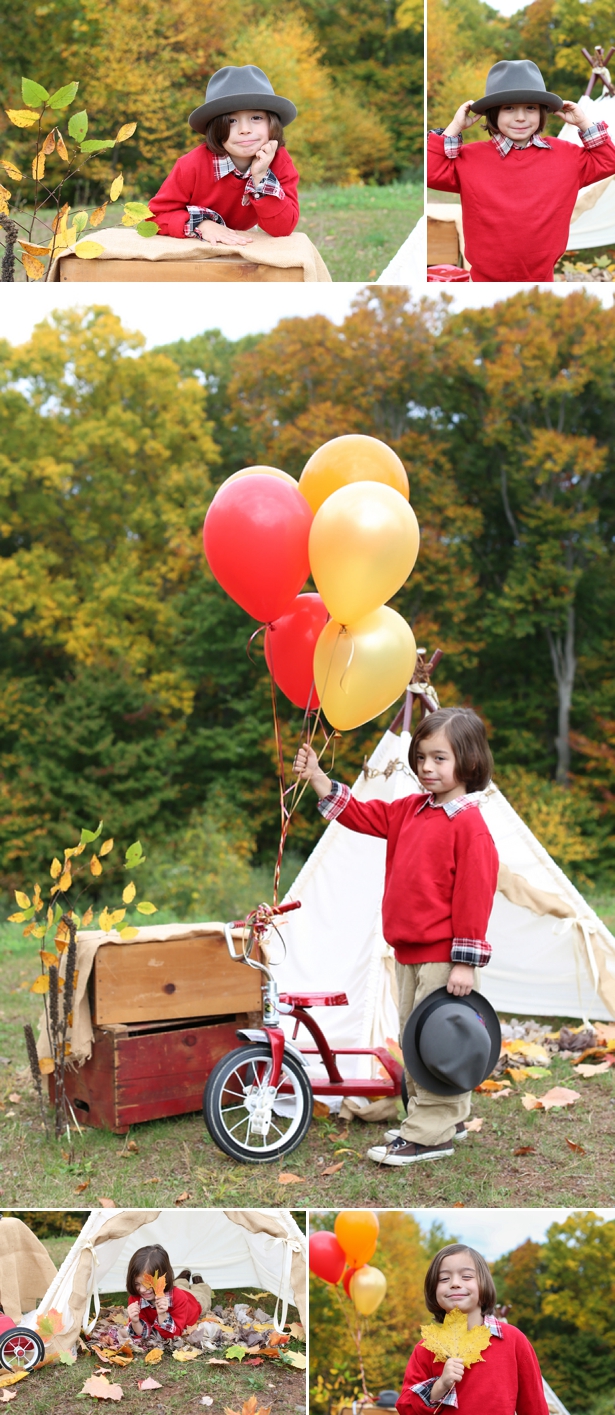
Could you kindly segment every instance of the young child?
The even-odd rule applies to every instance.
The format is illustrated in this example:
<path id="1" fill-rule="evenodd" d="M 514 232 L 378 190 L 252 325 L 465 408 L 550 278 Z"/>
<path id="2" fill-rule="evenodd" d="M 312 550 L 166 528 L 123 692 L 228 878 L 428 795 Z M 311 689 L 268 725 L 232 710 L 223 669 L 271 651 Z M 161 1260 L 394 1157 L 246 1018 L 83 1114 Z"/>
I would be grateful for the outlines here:
<path id="1" fill-rule="evenodd" d="M 294 763 L 297 774 L 310 782 L 320 799 L 318 810 L 326 818 L 357 832 L 386 838 L 387 844 L 382 920 L 385 938 L 395 951 L 399 1009 L 400 1041 L 410 1012 L 428 995 L 444 985 L 455 996 L 467 996 L 474 988 L 474 968 L 486 965 L 492 950 L 485 937 L 497 882 L 498 858 L 493 840 L 479 810 L 480 794 L 489 783 L 493 762 L 481 719 L 471 709 L 447 708 L 428 714 L 417 727 L 410 746 L 409 762 L 426 794 L 415 794 L 388 804 L 378 801 L 360 803 L 352 797 L 348 787 L 329 780 L 319 766 L 315 751 L 307 746 L 300 748 Z M 369 1157 L 380 1163 L 398 1166 L 452 1155 L 452 1140 L 466 1138 L 465 1121 L 470 1115 L 471 1093 L 438 1096 L 417 1085 L 406 1071 L 409 1098 L 406 1118 L 399 1131 L 388 1132 L 385 1145 L 368 1150 Z"/>
<path id="2" fill-rule="evenodd" d="M 525 61 L 502 61 L 489 69 L 484 99 L 464 102 L 447 128 L 428 135 L 428 185 L 436 190 L 461 193 L 466 258 L 470 265 L 472 282 L 553 281 L 555 264 L 568 246 L 571 215 L 580 189 L 615 173 L 615 149 L 604 122 L 591 123 L 579 105 L 547 92 L 541 72 L 533 62 Z M 579 128 L 583 146 L 542 135 L 549 112 L 557 112 L 560 119 Z M 462 132 L 483 117 L 491 140 L 463 146 Z"/>
<path id="3" fill-rule="evenodd" d="M 469 1330 L 480 1324 L 488 1326 L 491 1336 L 490 1345 L 481 1352 L 482 1360 L 465 1369 L 461 1359 L 449 1358 L 444 1364 L 436 1359 L 421 1342 L 415 1347 L 408 1364 L 397 1408 L 399 1415 L 424 1415 L 425 1409 L 456 1407 L 464 1415 L 478 1415 L 497 1410 L 497 1415 L 549 1415 L 538 1361 L 530 1343 L 520 1330 L 493 1317 L 496 1293 L 488 1265 L 480 1254 L 459 1244 L 450 1244 L 439 1251 L 431 1262 L 424 1283 L 425 1303 L 437 1322 L 442 1323 L 447 1313 L 456 1309 L 466 1314 Z"/>
<path id="4" fill-rule="evenodd" d="M 132 1335 L 142 1341 L 155 1333 L 167 1339 L 180 1336 L 186 1327 L 198 1322 L 202 1313 L 202 1305 L 194 1293 L 175 1283 L 172 1267 L 166 1250 L 158 1245 L 150 1245 L 141 1248 L 133 1254 L 128 1266 L 126 1284 L 129 1301 L 128 1305 L 129 1329 Z M 165 1287 L 162 1295 L 155 1298 L 151 1288 L 142 1280 L 146 1274 L 153 1276 L 157 1273 L 165 1278 Z"/>
<path id="5" fill-rule="evenodd" d="M 189 116 L 190 127 L 205 136 L 205 142 L 179 159 L 149 205 L 162 235 L 200 239 L 214 245 L 246 245 L 253 237 L 241 234 L 256 225 L 273 236 L 291 235 L 300 216 L 297 196 L 298 174 L 284 146 L 284 127 L 294 120 L 297 110 L 290 100 L 277 96 L 264 72 L 251 64 L 241 68 L 226 67 L 214 75 L 207 86 L 206 101 Z"/>

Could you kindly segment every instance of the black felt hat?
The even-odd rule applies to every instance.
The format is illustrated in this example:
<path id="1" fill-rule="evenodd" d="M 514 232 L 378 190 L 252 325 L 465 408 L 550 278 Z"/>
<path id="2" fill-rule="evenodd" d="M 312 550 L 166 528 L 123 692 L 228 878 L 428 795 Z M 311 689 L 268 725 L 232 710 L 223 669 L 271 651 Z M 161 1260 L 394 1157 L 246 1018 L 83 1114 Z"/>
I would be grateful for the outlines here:
<path id="1" fill-rule="evenodd" d="M 253 108 L 276 113 L 285 127 L 297 117 L 297 109 L 291 101 L 277 95 L 265 73 L 254 64 L 240 67 L 226 66 L 213 75 L 207 86 L 205 102 L 190 114 L 189 123 L 192 129 L 203 134 L 210 120 L 220 115 Z"/>
<path id="2" fill-rule="evenodd" d="M 537 65 L 529 60 L 509 61 L 497 62 L 488 72 L 485 88 L 485 96 L 471 105 L 471 111 L 481 114 L 492 108 L 512 103 L 532 103 L 541 104 L 554 111 L 561 110 L 564 101 L 557 95 L 547 91 L 542 74 Z"/>
<path id="3" fill-rule="evenodd" d="M 442 987 L 429 995 L 413 1010 L 405 1026 L 402 1041 L 402 1049 L 406 1068 L 415 1081 L 427 1091 L 441 1095 L 461 1094 L 473 1090 L 490 1074 L 499 1058 L 501 1047 L 501 1031 L 498 1017 L 490 1003 L 475 990 L 463 997 L 456 997 Z"/>

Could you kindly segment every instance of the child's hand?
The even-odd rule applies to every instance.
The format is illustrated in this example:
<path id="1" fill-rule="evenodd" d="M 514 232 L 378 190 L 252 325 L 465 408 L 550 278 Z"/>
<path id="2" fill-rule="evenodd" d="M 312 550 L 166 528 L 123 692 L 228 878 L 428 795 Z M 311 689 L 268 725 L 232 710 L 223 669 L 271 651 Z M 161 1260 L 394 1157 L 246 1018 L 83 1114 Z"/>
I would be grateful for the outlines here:
<path id="1" fill-rule="evenodd" d="M 450 136 L 457 136 L 464 130 L 471 127 L 479 120 L 482 115 L 471 112 L 471 107 L 473 100 L 468 100 L 460 106 L 451 122 L 445 130 L 445 135 Z"/>
<path id="2" fill-rule="evenodd" d="M 464 1365 L 462 1359 L 451 1357 L 446 1362 L 443 1370 L 439 1379 L 446 1383 L 447 1389 L 451 1388 L 453 1384 L 460 1382 L 464 1373 Z"/>
<path id="3" fill-rule="evenodd" d="M 590 125 L 590 120 L 579 105 L 571 101 L 564 101 L 562 109 L 554 115 L 566 123 L 577 126 L 581 132 L 585 132 Z"/>
<path id="4" fill-rule="evenodd" d="M 157 1312 L 160 1316 L 168 1311 L 170 1304 L 170 1300 L 168 1295 L 163 1294 L 155 1298 L 155 1304 Z"/>
<path id="5" fill-rule="evenodd" d="M 237 232 L 210 219 L 205 219 L 197 228 L 205 242 L 213 245 L 222 244 L 237 246 L 252 243 L 252 238 L 241 232 Z"/>
<path id="6" fill-rule="evenodd" d="M 320 770 L 319 766 L 317 754 L 311 746 L 304 744 L 299 749 L 296 755 L 293 765 L 294 772 L 303 780 L 311 780 L 314 772 Z"/>
<path id="7" fill-rule="evenodd" d="M 271 139 L 261 148 L 257 152 L 251 163 L 251 171 L 253 182 L 257 185 L 266 173 L 274 157 L 278 147 L 278 141 Z"/>
<path id="8" fill-rule="evenodd" d="M 133 1323 L 140 1320 L 140 1305 L 139 1301 L 134 1301 L 129 1303 L 127 1308 L 129 1321 Z"/>
<path id="9" fill-rule="evenodd" d="M 447 984 L 447 991 L 455 996 L 462 997 L 467 995 L 473 990 L 474 984 L 474 977 L 473 968 L 467 964 L 455 963 L 452 968 Z"/>

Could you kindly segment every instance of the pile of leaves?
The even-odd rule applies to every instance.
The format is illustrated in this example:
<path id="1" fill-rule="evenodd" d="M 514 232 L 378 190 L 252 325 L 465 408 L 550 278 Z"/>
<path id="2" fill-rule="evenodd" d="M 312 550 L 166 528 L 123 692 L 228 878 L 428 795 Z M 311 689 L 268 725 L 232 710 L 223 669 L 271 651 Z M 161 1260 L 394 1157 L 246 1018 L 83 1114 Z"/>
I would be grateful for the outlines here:
<path id="1" fill-rule="evenodd" d="M 101 1307 L 100 1316 L 92 1333 L 82 1343 L 82 1348 L 91 1352 L 107 1367 L 128 1366 L 141 1355 L 148 1366 L 155 1366 L 166 1357 L 181 1362 L 191 1361 L 209 1352 L 208 1363 L 216 1366 L 236 1361 L 251 1365 L 262 1365 L 268 1359 L 299 1369 L 305 1369 L 306 1359 L 303 1351 L 289 1349 L 292 1340 L 294 1348 L 305 1343 L 305 1332 L 298 1322 L 290 1322 L 283 1333 L 276 1331 L 272 1317 L 259 1306 L 253 1307 L 246 1303 L 238 1303 L 228 1307 L 218 1305 L 177 1338 L 163 1338 L 156 1332 L 141 1340 L 130 1336 L 127 1307 Z M 253 1294 L 255 1299 L 269 1294 Z"/>
<path id="2" fill-rule="evenodd" d="M 587 261 L 568 255 L 564 255 L 555 267 L 554 279 L 559 281 L 579 283 L 604 282 L 613 282 L 615 278 L 615 251 L 608 254 L 603 254 Z"/>
<path id="3" fill-rule="evenodd" d="M 499 1060 L 491 1075 L 476 1090 L 496 1098 L 514 1095 L 514 1086 L 549 1077 L 552 1060 L 556 1055 L 561 1060 L 569 1060 L 573 1069 L 571 1075 L 589 1080 L 594 1076 L 608 1073 L 615 1064 L 615 1024 L 582 1024 L 577 1027 L 563 1025 L 555 1032 L 531 1019 L 523 1023 L 513 1019 L 502 1024 L 502 1046 Z M 559 1108 L 573 1104 L 581 1098 L 581 1093 L 563 1086 L 555 1086 L 539 1097 L 526 1089 L 520 1095 L 521 1103 L 526 1110 Z M 470 1125 L 479 1130 L 482 1121 L 473 1121 Z"/>

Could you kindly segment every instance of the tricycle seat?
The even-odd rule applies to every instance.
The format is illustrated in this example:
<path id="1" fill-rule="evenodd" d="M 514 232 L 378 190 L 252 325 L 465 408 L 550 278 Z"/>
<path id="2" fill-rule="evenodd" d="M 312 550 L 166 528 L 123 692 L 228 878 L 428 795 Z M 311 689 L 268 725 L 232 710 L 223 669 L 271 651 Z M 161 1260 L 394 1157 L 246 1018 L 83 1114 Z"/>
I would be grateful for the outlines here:
<path id="1" fill-rule="evenodd" d="M 348 999 L 345 992 L 307 992 L 303 993 L 280 993 L 280 1001 L 297 1007 L 307 1008 L 311 1007 L 348 1005 Z"/>

